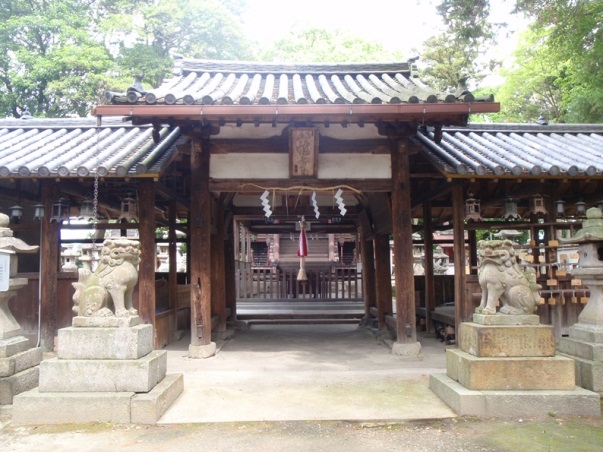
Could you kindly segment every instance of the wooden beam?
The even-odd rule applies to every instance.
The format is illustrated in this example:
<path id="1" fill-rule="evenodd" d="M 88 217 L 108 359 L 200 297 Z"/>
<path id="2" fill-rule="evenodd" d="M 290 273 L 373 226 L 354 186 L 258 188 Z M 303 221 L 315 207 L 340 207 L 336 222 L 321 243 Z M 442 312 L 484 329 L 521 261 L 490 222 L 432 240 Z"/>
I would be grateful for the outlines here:
<path id="1" fill-rule="evenodd" d="M 394 261 L 396 304 L 397 338 L 398 343 L 412 344 L 417 342 L 416 327 L 414 271 L 413 266 L 412 222 L 411 203 L 410 165 L 409 154 L 414 148 L 408 139 L 400 138 L 393 144 L 391 153 L 392 169 L 392 224 L 394 248 Z"/>
<path id="2" fill-rule="evenodd" d="M 178 305 L 177 262 L 177 247 L 176 226 L 177 212 L 176 201 L 172 200 L 169 204 L 168 211 L 169 230 L 168 231 L 168 254 L 169 264 L 168 273 L 169 271 L 168 280 L 169 306 L 174 315 L 173 332 L 174 334 L 178 329 L 178 317 L 177 313 Z"/>
<path id="3" fill-rule="evenodd" d="M 228 231 L 226 235 L 224 250 L 224 265 L 225 293 L 226 307 L 230 312 L 231 320 L 236 320 L 236 279 L 235 256 L 235 242 L 239 237 L 235 237 L 234 222 L 231 215 L 225 228 Z"/>
<path id="4" fill-rule="evenodd" d="M 155 207 L 155 197 L 154 182 L 148 178 L 138 183 L 138 198 L 139 236 L 141 248 L 141 260 L 139 266 L 139 290 L 138 295 L 139 299 L 138 308 L 139 314 L 143 322 L 155 326 L 155 312 L 156 308 L 155 285 L 156 251 L 156 228 L 154 211 Z"/>
<path id="5" fill-rule="evenodd" d="M 40 345 L 44 351 L 54 351 L 54 339 L 57 332 L 57 284 L 59 260 L 60 228 L 60 224 L 56 222 L 50 222 L 50 218 L 53 204 L 57 197 L 58 191 L 55 185 L 43 183 L 42 188 L 42 200 L 46 214 L 42 222 L 42 226 L 40 250 L 41 256 L 40 279 L 40 297 L 41 309 L 40 313 L 41 341 Z"/>
<path id="6" fill-rule="evenodd" d="M 212 236 L 211 254 L 212 284 L 212 295 L 211 299 L 212 307 L 212 314 L 218 315 L 218 322 L 217 329 L 220 333 L 226 331 L 226 300 L 225 296 L 226 292 L 225 286 L 224 237 L 224 212 L 223 203 L 215 201 L 214 218 L 216 234 Z"/>
<path id="7" fill-rule="evenodd" d="M 426 336 L 430 336 L 433 335 L 431 314 L 435 307 L 435 280 L 434 273 L 433 250 L 433 231 L 431 227 L 431 222 L 432 218 L 431 213 L 431 206 L 428 200 L 423 205 L 423 210 L 424 214 L 423 219 L 424 247 L 425 256 L 424 263 L 425 291 L 426 329 Z"/>
<path id="8" fill-rule="evenodd" d="M 362 236 L 360 241 L 361 247 L 363 292 L 365 316 L 367 320 L 371 317 L 370 308 L 376 306 L 376 291 L 374 245 L 372 240 L 367 240 L 366 234 L 364 228 L 361 228 L 361 234 Z"/>

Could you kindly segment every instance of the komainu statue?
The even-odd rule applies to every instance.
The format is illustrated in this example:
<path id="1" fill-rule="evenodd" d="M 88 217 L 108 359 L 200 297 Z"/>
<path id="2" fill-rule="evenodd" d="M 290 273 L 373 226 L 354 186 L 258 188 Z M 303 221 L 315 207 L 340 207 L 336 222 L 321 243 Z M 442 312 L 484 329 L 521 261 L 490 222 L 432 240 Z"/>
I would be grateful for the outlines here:
<path id="1" fill-rule="evenodd" d="M 483 240 L 478 242 L 478 278 L 482 291 L 482 296 L 480 305 L 474 312 L 489 315 L 496 314 L 496 307 L 499 300 L 501 305 L 500 313 L 515 315 L 534 313 L 540 296 L 538 292 L 542 287 L 536 283 L 536 275 L 533 269 L 528 269 L 525 273 L 518 265 L 512 240 Z"/>
<path id="2" fill-rule="evenodd" d="M 74 304 L 73 311 L 79 316 L 87 316 L 108 317 L 112 316 L 125 317 L 138 314 L 132 303 L 132 296 L 133 290 L 138 280 L 138 273 L 137 269 L 140 259 L 140 245 L 138 241 L 126 239 L 109 239 L 104 241 L 99 266 L 94 272 L 84 268 L 78 269 L 79 277 L 77 283 L 73 283 L 75 290 L 73 298 Z M 111 303 L 114 310 L 111 310 Z"/>

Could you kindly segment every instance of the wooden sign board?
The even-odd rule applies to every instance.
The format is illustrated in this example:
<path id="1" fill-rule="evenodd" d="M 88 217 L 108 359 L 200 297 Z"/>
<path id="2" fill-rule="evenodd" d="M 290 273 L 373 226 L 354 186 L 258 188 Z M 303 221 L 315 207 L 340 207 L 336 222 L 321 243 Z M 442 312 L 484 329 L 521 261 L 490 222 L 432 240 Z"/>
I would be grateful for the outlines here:
<path id="1" fill-rule="evenodd" d="M 291 178 L 316 178 L 318 171 L 318 162 L 319 134 L 316 128 L 290 128 L 289 153 L 289 173 Z"/>

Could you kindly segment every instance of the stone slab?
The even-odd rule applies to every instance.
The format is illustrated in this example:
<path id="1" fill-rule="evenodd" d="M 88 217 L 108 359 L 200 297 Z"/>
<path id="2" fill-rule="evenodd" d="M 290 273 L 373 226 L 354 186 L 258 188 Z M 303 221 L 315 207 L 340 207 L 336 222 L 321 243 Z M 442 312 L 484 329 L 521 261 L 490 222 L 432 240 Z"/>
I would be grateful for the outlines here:
<path id="1" fill-rule="evenodd" d="M 30 391 L 20 394 L 13 399 L 12 422 L 19 425 L 56 424 L 98 422 L 108 422 L 120 424 L 126 424 L 130 422 L 132 392 L 102 393 L 93 392 L 87 393 L 40 393 L 37 388 Z"/>
<path id="2" fill-rule="evenodd" d="M 502 314 L 488 315 L 473 313 L 473 322 L 478 324 L 487 325 L 540 325 L 540 317 L 534 314 L 528 315 L 512 315 Z"/>
<path id="3" fill-rule="evenodd" d="M 15 395 L 28 391 L 38 386 L 39 376 L 39 366 L 35 366 L 15 374 L 9 377 L 4 377 L 0 378 L 0 405 L 7 405 L 12 403 Z"/>
<path id="4" fill-rule="evenodd" d="M 29 341 L 26 337 L 22 336 L 16 336 L 8 339 L 0 340 L 0 358 L 6 358 L 18 353 L 25 351 L 30 348 Z"/>
<path id="5" fill-rule="evenodd" d="M 188 356 L 191 358 L 202 359 L 211 357 L 216 354 L 216 342 L 211 342 L 206 345 L 196 345 L 190 344 L 189 347 Z"/>
<path id="6" fill-rule="evenodd" d="M 72 320 L 72 327 L 88 327 L 119 328 L 132 327 L 140 324 L 140 318 L 137 314 L 136 316 L 122 317 L 95 317 L 75 316 Z"/>
<path id="7" fill-rule="evenodd" d="M 148 393 L 137 394 L 132 398 L 131 413 L 131 422 L 139 424 L 155 424 L 163 414 L 181 394 L 184 388 L 183 374 L 169 374 Z"/>
<path id="8" fill-rule="evenodd" d="M 33 348 L 6 358 L 0 358 L 0 377 L 7 377 L 23 371 L 34 366 L 37 366 L 42 360 L 43 354 L 41 348 Z"/>
<path id="9" fill-rule="evenodd" d="M 546 325 L 510 325 L 506 326 L 492 325 L 485 325 L 469 322 L 465 322 L 460 325 L 458 337 L 459 348 L 465 352 L 478 357 L 550 357 L 555 355 L 555 340 L 553 327 Z"/>
<path id="10" fill-rule="evenodd" d="M 114 328 L 86 327 L 88 328 L 73 327 L 63 328 L 58 331 L 58 345 L 57 358 L 62 359 L 110 359 L 119 360 L 124 359 L 129 360 L 138 359 L 150 353 L 153 349 L 153 326 L 149 324 L 144 324 L 132 327 Z"/>
<path id="11" fill-rule="evenodd" d="M 63 360 L 56 358 L 45 360 L 40 364 L 40 392 L 148 392 L 165 377 L 167 366 L 167 352 L 156 350 L 137 360 Z"/>
<path id="12" fill-rule="evenodd" d="M 487 358 L 476 357 L 458 349 L 447 349 L 446 353 L 447 371 L 448 376 L 470 390 L 572 390 L 575 386 L 575 373 L 573 360 L 561 356 L 543 358 L 539 357 L 521 357 Z"/>
<path id="13" fill-rule="evenodd" d="M 578 387 L 568 391 L 537 390 L 531 391 L 516 390 L 506 391 L 481 391 L 469 390 L 444 374 L 430 374 L 429 388 L 452 409 L 459 415 L 502 418 L 503 417 L 544 417 L 552 415 L 583 416 L 601 416 L 601 402 L 598 394 Z"/>
<path id="14" fill-rule="evenodd" d="M 569 328 L 569 337 L 579 340 L 587 342 L 598 343 L 603 343 L 603 327 L 585 324 L 581 323 L 577 323 Z"/>
<path id="15" fill-rule="evenodd" d="M 603 362 L 603 343 L 595 343 L 582 341 L 571 337 L 562 337 L 559 342 L 558 349 L 559 352 L 572 357 L 579 357 L 587 360 Z"/>

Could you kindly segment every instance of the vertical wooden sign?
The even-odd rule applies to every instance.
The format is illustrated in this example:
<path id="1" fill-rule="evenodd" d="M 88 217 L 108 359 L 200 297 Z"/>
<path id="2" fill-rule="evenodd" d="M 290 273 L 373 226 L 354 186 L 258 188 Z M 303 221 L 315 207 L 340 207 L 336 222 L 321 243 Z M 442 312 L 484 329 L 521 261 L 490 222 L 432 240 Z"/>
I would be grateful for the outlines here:
<path id="1" fill-rule="evenodd" d="M 314 128 L 290 128 L 289 156 L 289 173 L 291 178 L 313 178 L 317 177 L 318 163 L 318 158 L 319 136 L 318 131 Z"/>

